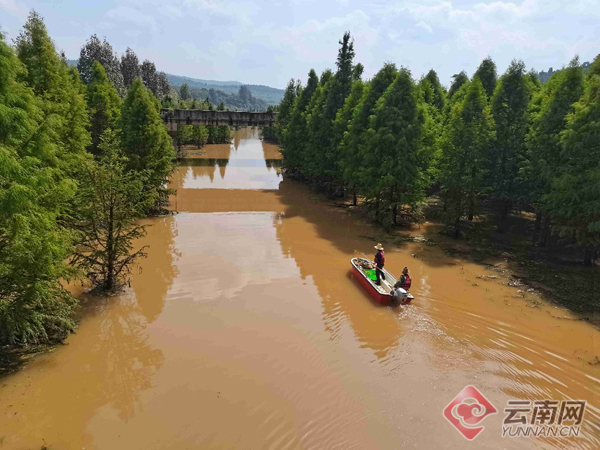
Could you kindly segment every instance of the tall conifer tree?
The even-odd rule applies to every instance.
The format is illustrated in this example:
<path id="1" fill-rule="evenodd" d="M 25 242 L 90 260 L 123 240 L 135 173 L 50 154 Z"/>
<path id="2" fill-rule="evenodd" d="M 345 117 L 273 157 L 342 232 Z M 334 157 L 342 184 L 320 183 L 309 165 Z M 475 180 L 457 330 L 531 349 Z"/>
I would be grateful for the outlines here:
<path id="1" fill-rule="evenodd" d="M 92 77 L 90 82 L 87 87 L 86 97 L 90 115 L 90 128 L 92 141 L 89 148 L 90 152 L 96 155 L 100 155 L 99 146 L 101 142 L 101 137 L 107 129 L 117 129 L 120 112 L 121 100 L 116 90 L 108 78 L 103 66 L 96 61 L 93 65 L 92 70 Z"/>
<path id="2" fill-rule="evenodd" d="M 495 122 L 496 138 L 495 144 L 490 151 L 488 161 L 491 176 L 492 192 L 499 203 L 498 210 L 498 223 L 497 228 L 499 232 L 505 231 L 506 222 L 514 201 L 520 198 L 520 185 L 518 181 L 519 163 L 525 156 L 525 140 L 529 125 L 528 106 L 531 94 L 526 78 L 524 62 L 514 60 L 499 81 L 491 101 L 491 111 Z"/>
<path id="3" fill-rule="evenodd" d="M 445 209 L 448 223 L 453 227 L 453 232 L 456 237 L 461 235 L 460 225 L 461 219 L 466 216 L 472 219 L 477 198 L 484 190 L 484 180 L 486 172 L 486 157 L 493 139 L 493 122 L 487 108 L 487 94 L 477 75 L 470 84 L 464 101 L 455 104 L 451 111 L 442 141 L 442 152 L 440 170 L 440 179 L 446 205 Z"/>
<path id="4" fill-rule="evenodd" d="M 157 100 L 144 86 L 140 78 L 136 78 L 128 92 L 122 107 L 120 123 L 121 141 L 125 155 L 129 160 L 128 165 L 129 169 L 146 173 L 146 186 L 148 194 L 154 198 L 154 205 L 153 210 L 157 211 L 167 204 L 168 198 L 168 192 L 166 185 L 173 169 L 173 161 L 175 154 L 172 141 L 160 117 L 160 105 Z"/>
<path id="5" fill-rule="evenodd" d="M 574 105 L 574 112 L 568 115 L 566 129 L 562 135 L 562 151 L 560 156 L 559 175 L 552 181 L 552 189 L 544 198 L 545 207 L 552 216 L 555 229 L 559 235 L 573 240 L 585 248 L 584 264 L 591 265 L 594 248 L 600 246 L 600 79 L 600 54 L 594 61 L 588 70 L 585 92 L 581 100 Z"/>

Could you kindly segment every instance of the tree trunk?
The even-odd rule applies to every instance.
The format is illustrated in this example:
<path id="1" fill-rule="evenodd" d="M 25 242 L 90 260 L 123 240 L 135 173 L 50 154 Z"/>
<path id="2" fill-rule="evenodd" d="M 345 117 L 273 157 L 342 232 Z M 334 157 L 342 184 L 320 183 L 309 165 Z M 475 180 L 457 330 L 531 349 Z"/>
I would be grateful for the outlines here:
<path id="1" fill-rule="evenodd" d="M 542 213 L 538 212 L 537 211 L 536 216 L 533 238 L 533 244 L 536 245 L 538 244 L 538 237 L 541 229 L 542 217 L 543 217 Z"/>
<path id="2" fill-rule="evenodd" d="M 396 186 L 392 186 L 391 189 L 390 196 L 390 200 L 392 204 L 392 213 L 393 217 L 392 218 L 392 222 L 394 226 L 397 226 L 397 204 L 394 199 L 394 187 Z"/>
<path id="3" fill-rule="evenodd" d="M 461 215 L 457 216 L 455 222 L 454 237 L 458 238 L 461 236 L 460 225 L 460 216 Z"/>
<path id="4" fill-rule="evenodd" d="M 544 247 L 546 247 L 549 235 L 550 235 L 550 230 L 551 220 L 549 216 L 545 215 L 544 217 L 543 226 L 539 242 L 539 246 Z"/>
<path id="5" fill-rule="evenodd" d="M 592 266 L 592 247 L 589 246 L 585 248 L 584 253 L 584 265 L 587 266 Z"/>
<path id="6" fill-rule="evenodd" d="M 109 220 L 107 234 L 107 243 L 106 247 L 107 257 L 107 272 L 105 278 L 105 290 L 110 291 L 114 288 L 114 264 L 115 260 L 114 255 L 114 238 L 113 234 L 114 230 L 113 224 L 114 212 L 114 208 L 111 204 L 109 211 Z"/>
<path id="7" fill-rule="evenodd" d="M 472 222 L 474 217 L 475 203 L 475 196 L 472 192 L 470 195 L 469 202 L 469 207 L 468 218 L 469 222 Z"/>
<path id="8" fill-rule="evenodd" d="M 357 199 L 356 186 L 354 186 L 353 189 L 353 206 L 356 206 L 357 204 Z"/>
<path id="9" fill-rule="evenodd" d="M 508 216 L 509 210 L 510 200 L 506 199 L 503 199 L 502 202 L 501 209 L 499 217 L 499 221 L 498 225 L 497 230 L 499 233 L 503 233 L 505 231 L 506 223 Z"/>

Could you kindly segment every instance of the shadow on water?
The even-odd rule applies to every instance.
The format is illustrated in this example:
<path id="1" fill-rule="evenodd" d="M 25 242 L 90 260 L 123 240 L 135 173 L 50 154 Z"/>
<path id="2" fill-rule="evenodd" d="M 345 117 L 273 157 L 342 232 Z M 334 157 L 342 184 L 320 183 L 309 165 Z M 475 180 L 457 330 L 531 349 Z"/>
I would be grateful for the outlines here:
<path id="1" fill-rule="evenodd" d="M 360 226 L 344 212 L 321 207 L 314 204 L 305 188 L 291 180 L 285 180 L 280 183 L 278 196 L 285 208 L 284 212 L 275 219 L 278 240 L 285 255 L 294 259 L 303 279 L 311 278 L 316 286 L 322 300 L 324 325 L 333 340 L 341 339 L 344 325 L 349 324 L 361 346 L 372 350 L 379 361 L 384 362 L 392 351 L 398 345 L 403 329 L 394 309 L 376 304 L 359 284 L 349 276 L 350 259 L 354 255 L 354 250 L 365 246 L 365 239 L 360 238 Z M 314 227 L 307 227 L 304 220 L 308 221 Z"/>
<path id="2" fill-rule="evenodd" d="M 147 257 L 141 261 L 139 267 L 133 270 L 137 271 L 132 287 L 137 300 L 139 309 L 150 324 L 161 314 L 165 304 L 165 299 L 174 279 L 178 273 L 174 260 L 180 256 L 175 244 L 175 239 L 177 235 L 176 220 L 172 215 L 148 220 L 144 222 L 149 225 L 147 229 L 148 234 L 143 243 L 150 246 L 147 251 Z"/>

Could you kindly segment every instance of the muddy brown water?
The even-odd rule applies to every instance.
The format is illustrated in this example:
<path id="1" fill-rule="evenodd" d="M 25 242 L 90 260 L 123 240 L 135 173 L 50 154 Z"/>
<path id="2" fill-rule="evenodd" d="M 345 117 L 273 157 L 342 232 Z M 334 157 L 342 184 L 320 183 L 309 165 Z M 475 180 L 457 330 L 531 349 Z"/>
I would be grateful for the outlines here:
<path id="1" fill-rule="evenodd" d="M 567 311 L 550 305 L 533 292 L 507 286 L 501 272 L 448 256 L 439 248 L 416 242 L 399 247 L 386 243 L 386 268 L 397 273 L 407 264 L 413 275 L 414 304 L 403 307 L 382 307 L 374 304 L 350 274 L 349 260 L 357 250 L 372 254 L 374 241 L 365 236 L 381 236 L 381 232 L 303 186 L 282 178 L 277 147 L 261 142 L 255 129 L 237 130 L 231 144 L 189 151 L 189 161 L 173 176 L 178 195 L 171 201 L 177 215 L 147 220 L 148 234 L 139 244 L 150 244 L 149 255 L 134 274 L 130 288 L 117 297 L 99 298 L 83 294 L 82 322 L 76 334 L 53 352 L 39 356 L 17 373 L 0 380 L 0 449 L 39 449 L 44 443 L 51 449 L 147 449 L 444 448 L 598 448 L 600 444 L 600 332 Z M 501 438 L 501 426 L 508 399 L 587 399 L 588 404 L 580 438 Z M 469 443 L 443 418 L 442 409 L 467 385 L 475 385 L 500 412 L 484 419 L 485 430 Z"/>

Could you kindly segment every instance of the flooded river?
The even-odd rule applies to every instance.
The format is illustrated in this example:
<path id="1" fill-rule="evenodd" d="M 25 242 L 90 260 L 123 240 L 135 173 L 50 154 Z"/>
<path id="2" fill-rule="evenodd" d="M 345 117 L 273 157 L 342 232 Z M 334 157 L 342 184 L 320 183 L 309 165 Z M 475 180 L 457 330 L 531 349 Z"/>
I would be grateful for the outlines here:
<path id="1" fill-rule="evenodd" d="M 383 238 L 381 232 L 311 190 L 282 177 L 277 147 L 260 141 L 257 130 L 237 130 L 231 145 L 215 145 L 191 152 L 172 180 L 179 193 L 171 200 L 176 215 L 144 221 L 150 226 L 142 243 L 151 247 L 132 279 L 131 287 L 119 296 L 101 299 L 85 294 L 80 329 L 59 348 L 34 359 L 22 371 L 0 380 L 0 449 L 98 449 L 259 449 L 530 448 L 598 448 L 600 444 L 600 332 L 567 311 L 544 303 L 535 293 L 508 286 L 501 271 L 448 256 L 436 246 L 415 242 L 397 247 Z M 509 399 L 588 400 L 579 438 L 519 438 L 500 437 Z M 386 245 L 386 268 L 397 274 L 407 264 L 412 271 L 414 304 L 395 308 L 377 306 L 351 276 L 349 260 L 357 250 L 372 254 L 374 237 Z M 498 411 L 484 420 L 485 430 L 470 444 L 445 420 L 442 411 L 467 384 L 477 387 Z"/>

